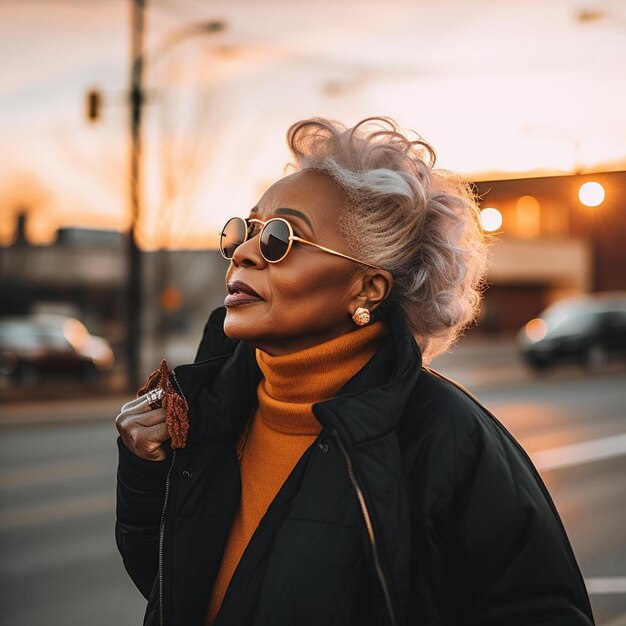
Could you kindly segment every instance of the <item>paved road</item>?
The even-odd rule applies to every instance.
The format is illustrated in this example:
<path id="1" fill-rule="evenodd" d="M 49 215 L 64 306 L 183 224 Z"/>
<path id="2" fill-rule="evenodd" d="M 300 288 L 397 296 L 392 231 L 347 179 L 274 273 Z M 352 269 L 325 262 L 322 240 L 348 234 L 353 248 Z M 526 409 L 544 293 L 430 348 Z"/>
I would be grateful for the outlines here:
<path id="1" fill-rule="evenodd" d="M 0 599 L 2 607 L 0 625 L 25 626 L 44 624 L 48 626 L 134 626 L 140 624 L 145 603 L 124 572 L 113 541 L 115 467 L 116 461 L 114 415 L 121 397 L 107 400 L 83 401 L 68 404 L 0 406 L 5 425 L 0 430 Z M 623 371 L 589 375 L 571 372 L 541 380 L 518 378 L 508 385 L 481 384 L 478 370 L 461 370 L 459 378 L 493 411 L 525 447 L 539 467 L 559 509 L 590 591 L 598 625 L 625 626 L 626 622 L 626 419 L 626 385 Z M 21 419 L 24 426 L 6 426 Z"/>
<path id="2" fill-rule="evenodd" d="M 548 487 L 559 510 L 590 592 L 597 625 L 626 626 L 626 381 L 623 371 L 607 375 L 582 376 L 519 385 L 513 389 L 487 390 L 477 393 L 478 397 L 495 413 L 529 453 Z"/>

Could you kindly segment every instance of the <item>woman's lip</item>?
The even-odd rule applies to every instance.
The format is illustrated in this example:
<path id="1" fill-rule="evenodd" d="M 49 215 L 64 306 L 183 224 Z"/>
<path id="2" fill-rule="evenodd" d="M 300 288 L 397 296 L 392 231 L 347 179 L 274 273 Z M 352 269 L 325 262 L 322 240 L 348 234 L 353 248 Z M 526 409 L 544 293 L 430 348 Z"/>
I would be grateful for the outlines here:
<path id="1" fill-rule="evenodd" d="M 224 305 L 228 307 L 237 306 L 257 302 L 263 301 L 262 298 L 247 293 L 241 292 L 236 293 L 227 295 L 224 301 Z"/>
<path id="2" fill-rule="evenodd" d="M 239 280 L 228 281 L 227 288 L 228 292 L 232 295 L 238 293 L 245 293 L 257 297 L 261 297 L 254 289 L 244 282 Z"/>

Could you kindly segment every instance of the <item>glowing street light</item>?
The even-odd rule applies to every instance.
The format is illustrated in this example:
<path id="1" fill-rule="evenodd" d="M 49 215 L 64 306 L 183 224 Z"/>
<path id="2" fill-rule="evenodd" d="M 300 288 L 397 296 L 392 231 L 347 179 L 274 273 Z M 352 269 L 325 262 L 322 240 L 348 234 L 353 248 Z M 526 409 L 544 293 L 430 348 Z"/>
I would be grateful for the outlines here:
<path id="1" fill-rule="evenodd" d="M 592 181 L 583 183 L 579 189 L 579 199 L 582 204 L 589 207 L 595 207 L 601 205 L 605 198 L 605 191 L 603 187 L 600 183 Z"/>
<path id="2" fill-rule="evenodd" d="M 503 222 L 503 218 L 501 212 L 497 209 L 492 207 L 481 209 L 480 217 L 483 230 L 490 232 L 498 230 L 501 226 Z"/>

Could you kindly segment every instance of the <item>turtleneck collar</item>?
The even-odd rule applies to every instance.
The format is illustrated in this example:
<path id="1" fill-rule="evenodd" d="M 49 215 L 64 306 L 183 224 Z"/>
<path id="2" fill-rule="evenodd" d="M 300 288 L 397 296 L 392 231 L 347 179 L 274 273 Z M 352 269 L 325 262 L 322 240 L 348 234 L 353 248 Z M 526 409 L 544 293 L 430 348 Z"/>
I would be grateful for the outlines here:
<path id="1" fill-rule="evenodd" d="M 335 396 L 343 386 L 365 366 L 382 343 L 383 337 L 390 331 L 383 321 L 378 321 L 307 349 L 285 355 L 273 356 L 256 349 L 256 360 L 263 375 L 258 387 L 259 415 L 268 427 L 281 432 L 296 434 L 317 434 L 321 428 L 312 411 L 312 404 Z"/>

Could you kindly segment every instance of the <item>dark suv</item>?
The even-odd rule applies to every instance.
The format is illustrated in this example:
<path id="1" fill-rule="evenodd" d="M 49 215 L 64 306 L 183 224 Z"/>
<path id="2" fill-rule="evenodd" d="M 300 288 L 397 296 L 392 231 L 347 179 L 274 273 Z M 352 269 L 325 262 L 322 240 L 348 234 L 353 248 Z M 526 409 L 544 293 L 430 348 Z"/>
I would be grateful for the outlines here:
<path id="1" fill-rule="evenodd" d="M 529 321 L 518 333 L 518 343 L 523 357 L 527 364 L 534 369 L 544 369 L 560 362 L 574 362 L 593 370 L 605 365 L 609 360 L 626 358 L 626 292 L 606 292 L 578 296 L 558 301 L 543 311 L 540 316 Z"/>

